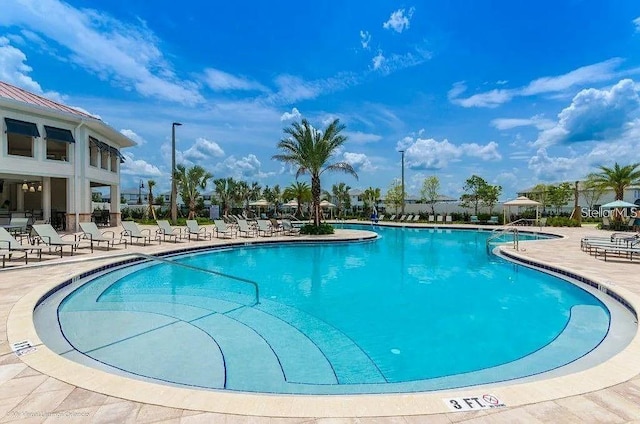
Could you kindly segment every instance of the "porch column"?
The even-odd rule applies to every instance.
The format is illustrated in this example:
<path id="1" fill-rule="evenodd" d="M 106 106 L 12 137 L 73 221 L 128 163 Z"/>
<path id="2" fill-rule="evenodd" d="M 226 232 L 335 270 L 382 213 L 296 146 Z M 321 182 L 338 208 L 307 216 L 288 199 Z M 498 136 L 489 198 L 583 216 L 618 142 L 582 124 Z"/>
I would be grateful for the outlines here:
<path id="1" fill-rule="evenodd" d="M 43 177 L 42 186 L 42 209 L 43 215 L 42 219 L 48 222 L 51 222 L 51 177 Z"/>
<path id="2" fill-rule="evenodd" d="M 24 192 L 22 189 L 22 183 L 18 183 L 17 185 L 16 194 L 16 211 L 24 211 Z"/>
<path id="3" fill-rule="evenodd" d="M 110 185 L 110 226 L 116 226 L 120 225 L 120 184 Z"/>

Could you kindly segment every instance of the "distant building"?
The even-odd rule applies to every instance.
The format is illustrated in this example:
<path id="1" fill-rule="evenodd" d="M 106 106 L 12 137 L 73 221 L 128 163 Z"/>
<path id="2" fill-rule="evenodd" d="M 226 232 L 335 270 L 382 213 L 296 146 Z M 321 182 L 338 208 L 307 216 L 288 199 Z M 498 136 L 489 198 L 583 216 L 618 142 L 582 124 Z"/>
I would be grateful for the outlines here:
<path id="1" fill-rule="evenodd" d="M 77 230 L 77 222 L 90 221 L 92 210 L 92 188 L 108 187 L 110 199 L 114 200 L 110 205 L 110 221 L 114 226 L 120 222 L 120 165 L 124 160 L 120 149 L 136 145 L 133 141 L 92 115 L 53 101 L 0 81 L 0 118 L 3 131 L 0 135 L 0 204 L 9 204 L 0 213 L 1 218 L 14 215 L 28 215 L 38 219 L 50 220 L 57 226 Z"/>

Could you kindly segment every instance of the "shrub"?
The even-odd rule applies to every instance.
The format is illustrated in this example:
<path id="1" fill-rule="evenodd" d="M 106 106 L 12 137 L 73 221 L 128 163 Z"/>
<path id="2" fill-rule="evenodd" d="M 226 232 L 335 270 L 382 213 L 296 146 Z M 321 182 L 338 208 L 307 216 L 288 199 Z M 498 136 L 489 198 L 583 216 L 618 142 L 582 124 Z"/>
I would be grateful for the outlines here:
<path id="1" fill-rule="evenodd" d="M 316 226 L 312 224 L 307 224 L 301 227 L 300 233 L 307 235 L 319 235 L 334 234 L 334 228 L 330 224 L 322 223 L 320 225 Z"/>
<path id="2" fill-rule="evenodd" d="M 549 217 L 547 221 L 547 226 L 560 227 L 580 227 L 580 222 L 576 220 L 561 216 L 557 216 L 555 217 Z"/>

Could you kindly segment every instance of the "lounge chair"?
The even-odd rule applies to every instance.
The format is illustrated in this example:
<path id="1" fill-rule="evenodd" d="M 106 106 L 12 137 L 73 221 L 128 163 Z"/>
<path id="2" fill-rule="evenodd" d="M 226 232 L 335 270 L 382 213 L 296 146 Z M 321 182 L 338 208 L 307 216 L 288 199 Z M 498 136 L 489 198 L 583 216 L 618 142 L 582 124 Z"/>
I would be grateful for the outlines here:
<path id="1" fill-rule="evenodd" d="M 271 236 L 275 233 L 272 227 L 270 222 L 268 220 L 260 219 L 258 221 L 257 219 L 258 227 L 258 235 L 260 235 L 267 236 Z"/>
<path id="2" fill-rule="evenodd" d="M 429 215 L 428 218 L 428 222 L 431 223 L 435 222 L 435 216 L 433 215 Z"/>
<path id="3" fill-rule="evenodd" d="M 415 222 L 419 221 L 420 217 L 420 214 L 416 214 L 415 216 L 414 214 L 413 221 Z"/>
<path id="4" fill-rule="evenodd" d="M 403 214 L 403 216 L 402 214 L 398 220 L 399 221 L 404 221 L 406 218 L 406 214 Z"/>
<path id="5" fill-rule="evenodd" d="M 443 221 L 444 217 L 442 215 L 438 215 L 436 220 L 438 224 L 439 223 L 443 223 Z"/>
<path id="6" fill-rule="evenodd" d="M 121 224 L 124 230 L 121 232 L 121 236 L 125 237 L 129 237 L 131 245 L 133 243 L 133 239 L 142 240 L 143 245 L 147 245 L 147 241 L 151 244 L 151 230 L 147 228 L 141 230 L 135 222 L 131 221 L 122 221 Z"/>
<path id="7" fill-rule="evenodd" d="M 22 239 L 23 236 L 28 236 L 28 231 L 27 227 L 28 227 L 29 218 L 23 217 L 25 218 L 19 217 L 11 217 L 9 225 L 11 228 L 11 232 Z"/>
<path id="8" fill-rule="evenodd" d="M 258 234 L 256 230 L 253 226 L 249 225 L 248 221 L 244 219 L 239 219 L 238 222 L 238 235 L 244 237 L 254 237 Z"/>
<path id="9" fill-rule="evenodd" d="M 611 228 L 611 225 L 609 217 L 603 217 L 602 220 L 601 229 L 603 229 L 607 230 Z"/>
<path id="10" fill-rule="evenodd" d="M 284 219 L 282 221 L 283 231 L 284 229 L 284 235 L 300 235 L 300 228 L 296 227 L 294 227 L 290 220 Z"/>
<path id="11" fill-rule="evenodd" d="M 274 218 L 270 218 L 269 221 L 271 224 L 273 230 L 276 234 L 283 233 L 283 228 L 280 222 L 278 222 L 278 220 Z"/>
<path id="12" fill-rule="evenodd" d="M 70 254 L 73 255 L 73 252 L 77 250 L 79 243 L 74 236 L 74 241 L 64 240 L 50 224 L 33 224 L 32 229 L 41 242 L 50 247 L 54 247 L 55 249 L 60 248 L 60 256 L 63 257 L 63 248 L 67 245 L 70 249 Z M 93 244 L 90 244 L 91 252 L 93 252 Z"/>
<path id="13" fill-rule="evenodd" d="M 445 222 L 448 223 L 452 223 L 453 221 L 452 222 L 452 217 L 451 215 L 447 215 L 445 219 Z"/>
<path id="14" fill-rule="evenodd" d="M 119 238 L 115 238 L 115 232 L 110 230 L 102 232 L 98 229 L 96 222 L 80 222 L 79 225 L 81 230 L 83 231 L 82 238 L 89 240 L 91 244 L 95 243 L 99 246 L 101 242 L 105 242 L 108 250 L 109 250 L 110 246 L 113 247 L 116 241 L 120 244 L 124 242 L 125 248 L 127 247 L 127 240 L 121 237 Z M 110 232 L 111 237 L 106 237 L 104 236 Z"/>
<path id="15" fill-rule="evenodd" d="M 191 240 L 191 236 L 194 235 L 198 241 L 201 236 L 206 240 L 207 238 L 212 239 L 212 232 L 208 231 L 205 227 L 200 227 L 196 220 L 186 220 L 186 228 L 187 226 L 186 232 L 189 240 Z"/>
<path id="16" fill-rule="evenodd" d="M 479 221 L 477 216 L 474 215 L 470 217 L 470 223 L 473 224 L 478 224 L 481 222 Z"/>
<path id="17" fill-rule="evenodd" d="M 394 214 L 390 216 L 389 221 L 394 221 L 396 217 L 396 215 Z"/>
<path id="18" fill-rule="evenodd" d="M 25 264 L 28 263 L 28 256 L 27 252 L 29 251 L 33 252 L 34 250 L 38 252 L 38 257 L 41 261 L 42 250 L 42 246 L 29 245 L 25 246 L 19 242 L 7 231 L 4 228 L 0 227 L 0 249 L 7 252 L 7 256 L 11 256 L 13 251 L 21 252 L 25 254 Z M 3 260 L 3 268 L 4 266 L 4 258 Z"/>
<path id="19" fill-rule="evenodd" d="M 497 216 L 491 216 L 488 222 L 489 224 L 498 225 L 499 223 L 499 217 Z"/>
<path id="20" fill-rule="evenodd" d="M 235 228 L 228 224 L 223 220 L 219 219 L 215 219 L 214 221 L 216 232 L 216 236 L 219 238 L 232 238 L 236 237 L 237 233 Z"/>
<path id="21" fill-rule="evenodd" d="M 173 238 L 174 243 L 177 243 L 178 239 L 183 239 L 183 229 L 181 228 L 172 227 L 167 220 L 155 220 L 159 228 L 155 231 L 158 239 L 162 238 L 165 242 L 168 237 L 170 241 Z"/>

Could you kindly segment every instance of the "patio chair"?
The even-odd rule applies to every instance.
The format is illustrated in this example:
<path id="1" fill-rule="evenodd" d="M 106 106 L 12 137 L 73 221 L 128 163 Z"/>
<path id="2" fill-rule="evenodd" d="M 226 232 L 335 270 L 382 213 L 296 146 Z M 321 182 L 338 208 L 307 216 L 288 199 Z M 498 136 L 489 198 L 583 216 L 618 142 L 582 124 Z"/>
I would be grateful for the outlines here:
<path id="1" fill-rule="evenodd" d="M 4 228 L 0 227 L 0 248 L 7 252 L 9 257 L 11 256 L 13 251 L 23 252 L 25 255 L 25 264 L 29 263 L 28 262 L 28 251 L 33 252 L 34 250 L 38 252 L 38 257 L 41 261 L 42 250 L 42 246 L 28 245 L 23 245 L 19 242 L 7 231 Z"/>
<path id="2" fill-rule="evenodd" d="M 445 219 L 445 222 L 448 223 L 452 223 L 453 221 L 452 222 L 452 217 L 451 215 L 447 215 Z"/>
<path id="3" fill-rule="evenodd" d="M 187 229 L 186 231 L 189 241 L 194 234 L 198 241 L 201 235 L 205 241 L 207 238 L 212 239 L 212 232 L 208 231 L 205 227 L 200 227 L 196 220 L 186 220 L 186 225 Z"/>
<path id="4" fill-rule="evenodd" d="M 16 236 L 21 238 L 28 235 L 28 229 L 27 229 L 30 218 L 24 217 L 25 218 L 17 217 L 12 217 L 10 220 L 9 227 L 11 228 L 11 232 Z"/>
<path id="5" fill-rule="evenodd" d="M 420 214 L 416 214 L 415 216 L 414 214 L 413 221 L 415 222 L 419 221 L 420 217 Z"/>
<path id="6" fill-rule="evenodd" d="M 399 221 L 405 221 L 406 217 L 407 217 L 406 214 L 403 214 L 403 216 L 402 214 L 398 220 Z"/>
<path id="7" fill-rule="evenodd" d="M 167 220 L 155 220 L 159 228 L 156 230 L 156 234 L 157 238 L 166 241 L 168 237 L 170 241 L 173 238 L 174 243 L 177 243 L 178 239 L 183 237 L 183 229 L 178 227 L 172 227 Z"/>
<path id="8" fill-rule="evenodd" d="M 438 215 L 436 221 L 437 219 L 437 223 L 443 223 L 443 221 L 444 217 L 442 215 Z"/>
<path id="9" fill-rule="evenodd" d="M 470 217 L 470 223 L 473 224 L 478 224 L 481 222 L 477 219 L 479 218 L 475 215 L 474 215 Z"/>
<path id="10" fill-rule="evenodd" d="M 124 242 L 125 248 L 127 247 L 127 240 L 121 237 L 116 239 L 115 232 L 110 230 L 102 232 L 98 228 L 96 222 L 80 222 L 79 225 L 83 233 L 81 237 L 90 241 L 91 245 L 95 242 L 98 246 L 103 242 L 107 243 L 106 244 L 107 250 L 109 250 L 110 246 L 113 247 L 116 241 L 120 244 Z M 105 237 L 106 233 L 111 233 L 111 237 Z"/>
<path id="11" fill-rule="evenodd" d="M 137 224 L 133 221 L 122 221 L 121 224 L 124 230 L 121 232 L 121 236 L 125 237 L 129 237 L 130 243 L 133 244 L 133 239 L 142 240 L 143 245 L 147 245 L 147 241 L 151 243 L 151 229 L 140 229 Z"/>
<path id="12" fill-rule="evenodd" d="M 607 230 L 611 228 L 611 223 L 609 217 L 603 217 L 602 220 L 601 229 L 603 229 Z"/>
<path id="13" fill-rule="evenodd" d="M 428 218 L 428 222 L 430 223 L 434 223 L 435 221 L 435 216 L 433 215 L 429 215 Z"/>
<path id="14" fill-rule="evenodd" d="M 247 220 L 243 219 L 239 219 L 238 222 L 238 234 L 243 237 L 253 237 L 257 235 L 257 232 L 255 228 L 249 224 Z"/>
<path id="15" fill-rule="evenodd" d="M 73 255 L 73 252 L 77 250 L 79 243 L 74 236 L 74 241 L 64 240 L 50 224 L 35 224 L 31 227 L 37 238 L 37 239 L 49 247 L 60 248 L 60 256 L 63 257 L 63 248 L 67 245 L 70 249 L 70 254 Z M 91 242 L 90 247 L 93 253 L 93 245 Z"/>
<path id="16" fill-rule="evenodd" d="M 273 231 L 277 234 L 283 232 L 283 228 L 276 218 L 270 218 L 269 220 L 271 224 Z"/>
<path id="17" fill-rule="evenodd" d="M 490 224 L 494 225 L 498 225 L 499 223 L 499 217 L 497 216 L 491 216 L 488 222 Z"/>
<path id="18" fill-rule="evenodd" d="M 273 229 L 270 222 L 267 220 L 263 219 L 259 219 L 258 221 L 257 219 L 258 229 L 258 235 L 259 235 L 268 236 L 272 236 L 274 233 Z"/>
<path id="19" fill-rule="evenodd" d="M 284 234 L 285 235 L 300 235 L 300 228 L 296 227 L 294 227 L 290 220 L 286 219 L 282 219 L 282 223 Z"/>
<path id="20" fill-rule="evenodd" d="M 394 221 L 396 217 L 396 214 L 394 214 L 390 216 L 389 221 Z"/>
<path id="21" fill-rule="evenodd" d="M 235 228 L 229 225 L 221 219 L 215 219 L 214 221 L 216 233 L 217 238 L 232 238 L 236 237 L 237 233 Z"/>

